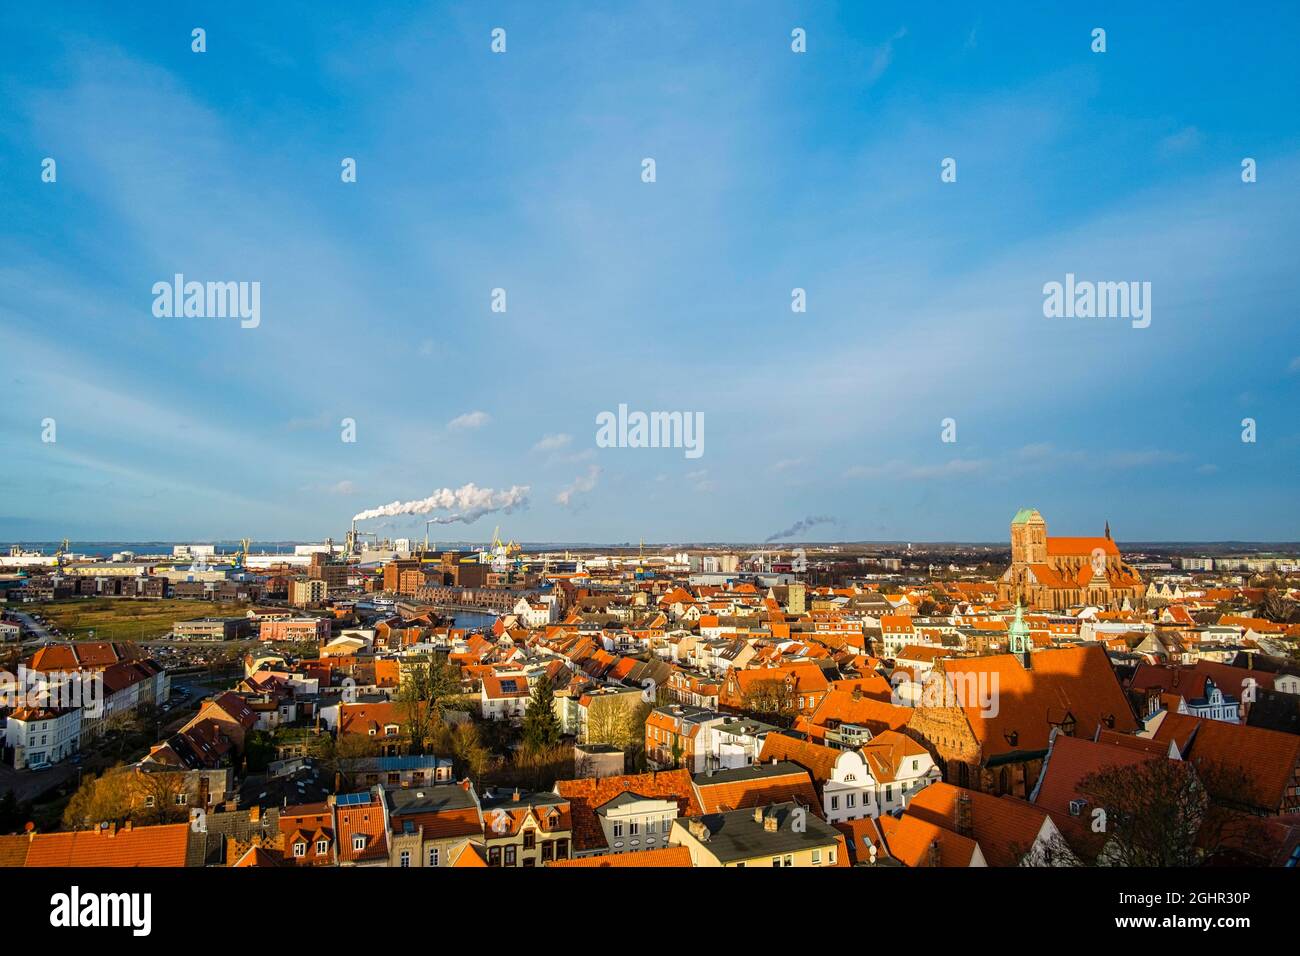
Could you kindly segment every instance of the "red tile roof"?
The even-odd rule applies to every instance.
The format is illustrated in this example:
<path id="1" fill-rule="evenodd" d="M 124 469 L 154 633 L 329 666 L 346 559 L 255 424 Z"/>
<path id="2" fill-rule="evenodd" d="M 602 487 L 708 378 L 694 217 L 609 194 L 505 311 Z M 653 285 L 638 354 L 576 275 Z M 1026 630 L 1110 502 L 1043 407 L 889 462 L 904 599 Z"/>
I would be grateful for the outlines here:
<path id="1" fill-rule="evenodd" d="M 683 846 L 670 846 L 652 850 L 606 855 L 600 855 L 564 860 L 553 861 L 545 864 L 549 867 L 576 868 L 592 868 L 605 867 L 628 868 L 640 867 L 649 868 L 690 868 L 692 864 L 689 850 Z"/>
<path id="2" fill-rule="evenodd" d="M 185 823 L 160 826 L 105 828 L 57 833 L 38 834 L 32 838 L 25 865 L 31 867 L 185 867 L 190 827 Z"/>
<path id="3" fill-rule="evenodd" d="M 693 790 L 690 774 L 683 769 L 633 775 L 627 775 L 557 781 L 555 792 L 569 800 L 572 818 L 574 850 L 583 851 L 608 847 L 597 811 L 610 801 L 626 793 L 648 798 L 673 799 L 678 803 L 678 816 L 694 816 L 702 812 Z"/>
<path id="4" fill-rule="evenodd" d="M 1138 724 L 1104 649 L 1096 643 L 1034 652 L 1027 670 L 1013 654 L 947 660 L 940 665 L 947 675 L 968 675 L 968 679 L 986 682 L 996 704 L 996 713 L 985 714 L 980 701 L 962 699 L 964 712 L 985 758 L 1008 753 L 1046 750 L 1052 726 L 1072 714 L 1080 737 L 1091 737 L 1099 726 L 1130 733 L 1137 731 Z"/>

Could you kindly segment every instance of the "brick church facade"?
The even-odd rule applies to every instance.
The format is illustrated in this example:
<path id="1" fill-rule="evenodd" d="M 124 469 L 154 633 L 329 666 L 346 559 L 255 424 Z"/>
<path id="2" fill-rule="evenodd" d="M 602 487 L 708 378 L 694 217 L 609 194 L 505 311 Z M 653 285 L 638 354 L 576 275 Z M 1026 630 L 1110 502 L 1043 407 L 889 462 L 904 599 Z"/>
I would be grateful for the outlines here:
<path id="1" fill-rule="evenodd" d="M 1124 562 L 1107 526 L 1103 537 L 1048 537 L 1046 522 L 1036 509 L 1021 509 L 1014 517 L 1011 526 L 1012 563 L 998 581 L 998 596 L 1001 600 L 1022 602 L 1033 610 L 1062 611 L 1073 606 L 1094 605 L 1110 610 L 1139 607 L 1146 590 L 1137 571 Z"/>

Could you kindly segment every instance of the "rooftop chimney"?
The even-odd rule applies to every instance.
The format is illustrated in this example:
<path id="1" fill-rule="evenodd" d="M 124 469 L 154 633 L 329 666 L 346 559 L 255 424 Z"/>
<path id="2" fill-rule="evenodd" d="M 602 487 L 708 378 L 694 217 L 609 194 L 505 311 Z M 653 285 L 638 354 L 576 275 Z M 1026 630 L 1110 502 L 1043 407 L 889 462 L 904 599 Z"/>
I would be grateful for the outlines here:
<path id="1" fill-rule="evenodd" d="M 963 791 L 958 797 L 957 806 L 957 831 L 961 836 L 972 837 L 973 829 L 971 815 L 971 801 L 969 793 Z"/>
<path id="2" fill-rule="evenodd" d="M 936 840 L 931 842 L 927 854 L 927 865 L 933 867 L 939 867 L 941 863 L 940 843 Z"/>
<path id="3" fill-rule="evenodd" d="M 762 806 L 757 806 L 754 808 L 753 817 L 755 823 L 762 823 L 764 819 L 764 811 Z"/>
<path id="4" fill-rule="evenodd" d="M 513 791 L 512 802 L 519 802 L 521 798 L 520 790 L 517 788 Z"/>
<path id="5" fill-rule="evenodd" d="M 779 828 L 779 819 L 774 808 L 770 813 L 766 814 L 763 820 L 763 824 L 765 832 L 777 832 Z"/>
<path id="6" fill-rule="evenodd" d="M 694 819 L 689 822 L 688 827 L 689 833 L 695 838 L 701 842 L 707 842 L 709 838 L 709 831 L 702 819 Z"/>

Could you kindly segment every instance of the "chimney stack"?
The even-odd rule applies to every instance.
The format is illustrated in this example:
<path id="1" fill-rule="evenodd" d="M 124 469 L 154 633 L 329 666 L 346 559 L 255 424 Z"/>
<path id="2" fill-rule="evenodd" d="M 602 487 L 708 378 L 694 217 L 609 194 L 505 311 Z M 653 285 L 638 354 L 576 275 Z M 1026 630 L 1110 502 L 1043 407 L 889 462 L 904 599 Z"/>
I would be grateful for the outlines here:
<path id="1" fill-rule="evenodd" d="M 957 816 L 957 833 L 968 838 L 972 836 L 973 830 L 971 815 L 971 801 L 969 793 L 963 791 L 958 795 Z"/>
<path id="2" fill-rule="evenodd" d="M 933 867 L 939 867 L 941 864 L 941 855 L 939 842 L 936 840 L 929 845 L 927 856 L 927 865 Z"/>

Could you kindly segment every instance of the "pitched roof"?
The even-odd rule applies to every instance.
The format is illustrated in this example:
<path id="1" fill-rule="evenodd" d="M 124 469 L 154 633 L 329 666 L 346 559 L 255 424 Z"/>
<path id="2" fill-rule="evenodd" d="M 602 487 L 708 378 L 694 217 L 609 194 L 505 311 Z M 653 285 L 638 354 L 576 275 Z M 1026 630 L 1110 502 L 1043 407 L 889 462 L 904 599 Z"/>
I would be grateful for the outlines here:
<path id="1" fill-rule="evenodd" d="M 1180 740 L 1180 752 L 1199 770 L 1211 794 L 1227 802 L 1244 801 L 1259 809 L 1280 813 L 1288 790 L 1293 784 L 1300 757 L 1300 735 L 1167 712 L 1153 736 L 1159 741 Z M 1229 787 L 1229 792 L 1215 792 L 1216 787 Z M 1226 774 L 1229 780 L 1217 779 Z M 1208 772 L 1213 768 L 1222 773 Z"/>
<path id="2" fill-rule="evenodd" d="M 938 665 L 950 676 L 963 675 L 988 689 L 994 705 L 986 710 L 976 694 L 959 694 L 963 710 L 985 758 L 1017 752 L 1046 751 L 1052 727 L 1073 716 L 1079 736 L 1092 736 L 1099 726 L 1130 733 L 1137 731 L 1138 724 L 1104 649 L 1096 643 L 1034 652 L 1027 670 L 1014 654 L 947 660 Z"/>
<path id="3" fill-rule="evenodd" d="M 989 866 L 1018 866 L 1025 855 L 1033 846 L 1047 818 L 1045 811 L 1020 800 L 963 789 L 940 781 L 927 786 L 913 796 L 905 813 L 959 833 L 960 800 L 968 800 L 970 837 L 978 843 Z"/>
<path id="4" fill-rule="evenodd" d="M 899 819 L 885 814 L 877 821 L 890 856 L 909 867 L 933 866 L 931 848 L 936 847 L 938 854 L 938 865 L 944 867 L 969 867 L 978 848 L 975 841 L 916 817 L 905 814 Z"/>
<path id="5" fill-rule="evenodd" d="M 651 868 L 688 868 L 692 866 L 689 849 L 683 846 L 670 846 L 656 849 L 608 855 L 596 855 L 578 858 L 552 861 L 546 867 L 577 868 L 615 867 L 622 868 L 638 867 Z"/>
<path id="6" fill-rule="evenodd" d="M 841 751 L 812 742 L 798 739 L 782 733 L 770 733 L 765 737 L 760 759 L 764 763 L 774 760 L 791 762 L 805 769 L 817 783 L 822 784 L 829 780 Z"/>
<path id="7" fill-rule="evenodd" d="M 187 822 L 160 826 L 105 828 L 35 835 L 32 839 L 24 866 L 31 867 L 179 867 L 185 866 L 190 828 Z"/>
<path id="8" fill-rule="evenodd" d="M 693 790 L 690 774 L 684 770 L 671 770 L 633 775 L 626 775 L 557 781 L 555 792 L 569 800 L 572 817 L 574 849 L 581 851 L 604 848 L 608 845 L 597 811 L 613 800 L 626 794 L 653 799 L 671 799 L 677 802 L 679 816 L 692 816 L 702 812 Z"/>
<path id="9" fill-rule="evenodd" d="M 1057 733 L 1053 740 L 1031 799 L 1032 804 L 1048 813 L 1075 853 L 1093 857 L 1104 846 L 1105 836 L 1091 831 L 1091 812 L 1071 813 L 1070 802 L 1082 798 L 1079 785 L 1089 776 L 1111 767 L 1133 767 L 1164 756 L 1144 749 L 1111 742 L 1099 742 Z"/>
<path id="10" fill-rule="evenodd" d="M 694 785 L 697 802 L 704 813 L 715 813 L 792 800 L 801 801 L 820 816 L 823 812 L 810 776 L 804 769 L 790 762 L 779 762 L 717 772 L 712 778 L 703 773 L 695 776 Z"/>

